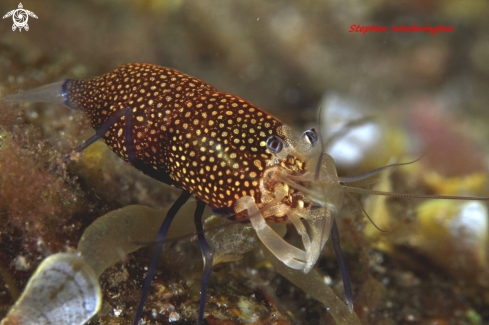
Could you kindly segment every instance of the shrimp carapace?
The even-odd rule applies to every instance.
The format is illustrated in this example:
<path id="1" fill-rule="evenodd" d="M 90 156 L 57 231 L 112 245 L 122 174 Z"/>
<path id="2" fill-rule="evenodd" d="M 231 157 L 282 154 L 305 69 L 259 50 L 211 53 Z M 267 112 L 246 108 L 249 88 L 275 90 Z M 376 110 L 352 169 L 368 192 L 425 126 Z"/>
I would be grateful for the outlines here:
<path id="1" fill-rule="evenodd" d="M 172 69 L 142 64 L 128 64 L 120 67 L 114 71 L 98 78 L 83 80 L 70 80 L 66 82 L 66 105 L 85 111 L 92 125 L 98 131 L 109 117 L 127 108 L 132 112 L 132 128 L 127 128 L 128 115 L 124 115 L 104 132 L 103 138 L 107 145 L 124 160 L 131 162 L 143 172 L 159 180 L 187 191 L 215 208 L 232 207 L 234 201 L 243 196 L 251 196 L 260 201 L 259 180 L 263 177 L 266 161 L 273 157 L 264 144 L 282 123 L 250 103 L 236 96 L 217 91 L 214 87 L 200 80 L 186 75 Z M 134 141 L 128 146 L 126 134 Z"/>

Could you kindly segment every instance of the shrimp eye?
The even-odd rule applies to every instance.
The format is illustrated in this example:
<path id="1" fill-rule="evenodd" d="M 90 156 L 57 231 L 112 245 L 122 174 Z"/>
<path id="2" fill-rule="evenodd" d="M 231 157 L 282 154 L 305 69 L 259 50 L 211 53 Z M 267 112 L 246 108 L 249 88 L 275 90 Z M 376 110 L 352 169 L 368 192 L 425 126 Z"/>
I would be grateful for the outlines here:
<path id="1" fill-rule="evenodd" d="M 280 152 L 283 148 L 283 143 L 281 139 L 278 137 L 273 135 L 269 137 L 266 142 L 266 146 L 267 148 L 270 152 L 275 154 Z"/>
<path id="2" fill-rule="evenodd" d="M 318 136 L 315 130 L 313 129 L 309 130 L 307 130 L 302 134 L 307 137 L 307 138 L 310 142 L 313 147 L 317 144 L 318 140 Z"/>

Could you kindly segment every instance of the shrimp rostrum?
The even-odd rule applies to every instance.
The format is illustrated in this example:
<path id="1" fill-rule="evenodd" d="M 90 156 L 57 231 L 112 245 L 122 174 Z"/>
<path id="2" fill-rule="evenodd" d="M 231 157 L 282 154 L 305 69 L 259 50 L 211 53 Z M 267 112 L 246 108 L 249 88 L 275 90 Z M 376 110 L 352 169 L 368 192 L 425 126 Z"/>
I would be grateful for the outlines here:
<path id="1" fill-rule="evenodd" d="M 163 244 L 173 218 L 191 195 L 198 199 L 194 220 L 204 258 L 204 271 L 202 276 L 200 309 L 197 323 L 202 323 L 207 285 L 213 262 L 213 255 L 202 230 L 202 214 L 207 203 L 215 215 L 241 221 L 249 220 L 263 244 L 288 267 L 308 273 L 315 264 L 330 234 L 342 274 L 347 304 L 352 311 L 353 301 L 346 265 L 341 252 L 335 218 L 342 205 L 345 194 L 352 192 L 367 193 L 390 196 L 488 200 L 484 198 L 421 196 L 366 190 L 344 185 L 374 176 L 392 166 L 387 166 L 357 177 L 343 178 L 337 176 L 333 159 L 324 152 L 324 144 L 319 134 L 313 129 L 305 131 L 300 137 L 296 137 L 290 128 L 271 115 L 240 97 L 219 91 L 203 81 L 172 69 L 146 64 L 126 64 L 100 77 L 83 80 L 68 80 L 6 97 L 11 101 L 34 101 L 63 104 L 73 109 L 84 111 L 97 133 L 73 151 L 79 152 L 100 138 L 121 158 L 144 173 L 157 180 L 181 189 L 182 193 L 170 209 L 160 228 L 134 323 L 138 323 Z M 285 241 L 267 223 L 292 223 L 302 238 L 302 247 L 295 247 Z"/>

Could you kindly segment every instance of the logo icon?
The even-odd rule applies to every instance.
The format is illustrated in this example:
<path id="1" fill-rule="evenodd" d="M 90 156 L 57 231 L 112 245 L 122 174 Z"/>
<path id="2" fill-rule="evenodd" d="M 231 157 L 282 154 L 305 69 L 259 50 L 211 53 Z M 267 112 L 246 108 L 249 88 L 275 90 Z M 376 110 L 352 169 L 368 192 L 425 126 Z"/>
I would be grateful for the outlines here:
<path id="1" fill-rule="evenodd" d="M 3 19 L 7 18 L 11 16 L 13 17 L 13 21 L 14 23 L 12 26 L 12 30 L 14 31 L 18 28 L 20 33 L 23 27 L 27 32 L 29 29 L 29 27 L 27 23 L 28 21 L 28 16 L 38 19 L 38 16 L 36 15 L 31 11 L 23 9 L 23 7 L 22 3 L 19 3 L 18 8 L 9 12 L 3 16 Z"/>

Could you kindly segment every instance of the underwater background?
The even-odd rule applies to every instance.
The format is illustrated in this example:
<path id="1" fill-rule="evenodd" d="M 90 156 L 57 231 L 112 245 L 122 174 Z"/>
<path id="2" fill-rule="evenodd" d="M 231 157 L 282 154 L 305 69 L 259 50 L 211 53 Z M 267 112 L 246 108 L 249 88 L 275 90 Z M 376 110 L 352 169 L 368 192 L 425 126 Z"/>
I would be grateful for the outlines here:
<path id="1" fill-rule="evenodd" d="M 325 137 L 350 119 L 367 117 L 366 121 L 327 149 L 336 160 L 339 176 L 357 175 L 396 161 L 405 162 L 424 156 L 419 162 L 401 168 L 371 188 L 421 194 L 489 196 L 487 176 L 489 157 L 489 2 L 482 0 L 336 0 L 310 1 L 139 0 L 46 1 L 23 1 L 23 6 L 39 17 L 28 19 L 29 31 L 12 31 L 12 17 L 0 20 L 0 96 L 66 79 L 87 78 L 102 75 L 125 63 L 138 62 L 171 67 L 252 102 L 300 132 L 318 125 L 318 110 L 321 106 L 321 131 Z M 94 134 L 83 114 L 58 105 L 36 104 L 15 105 L 1 101 L 0 110 L 0 317 L 4 317 L 43 258 L 53 253 L 74 250 L 83 231 L 99 216 L 134 203 L 162 209 L 175 201 L 180 191 L 148 178 L 120 160 L 100 141 L 89 147 L 82 155 L 54 174 L 50 172 L 60 157 Z M 358 196 L 372 219 L 385 233 L 376 230 L 352 202 L 345 204 L 337 220 L 353 288 L 355 311 L 363 324 L 489 324 L 488 212 L 486 203 L 443 201 Z M 239 261 L 217 265 L 211 277 L 205 314 L 208 324 L 335 324 L 325 306 L 278 274 L 257 248 Z M 182 242 L 166 248 L 143 315 L 148 324 L 196 324 L 202 261 L 196 241 Z M 104 305 L 92 324 L 131 324 L 152 250 L 147 247 L 132 254 L 101 275 Z M 332 246 L 328 242 L 315 268 L 343 301 L 343 286 Z M 453 26 L 453 32 L 392 32 L 392 26 L 414 26 Z M 372 26 L 387 26 L 387 32 L 350 33 L 351 25 Z M 0 15 L 19 7 L 17 2 L 6 0 L 0 2 Z M 290 229 L 287 240 L 295 242 L 298 236 Z"/>

